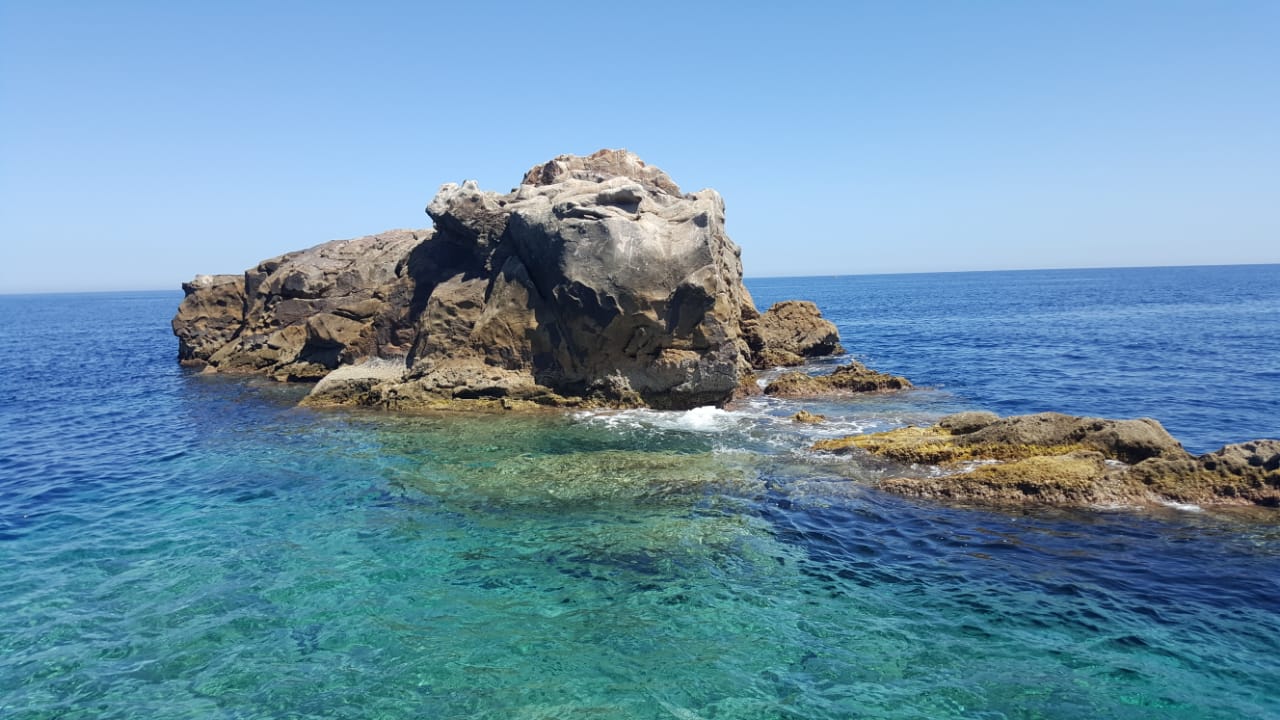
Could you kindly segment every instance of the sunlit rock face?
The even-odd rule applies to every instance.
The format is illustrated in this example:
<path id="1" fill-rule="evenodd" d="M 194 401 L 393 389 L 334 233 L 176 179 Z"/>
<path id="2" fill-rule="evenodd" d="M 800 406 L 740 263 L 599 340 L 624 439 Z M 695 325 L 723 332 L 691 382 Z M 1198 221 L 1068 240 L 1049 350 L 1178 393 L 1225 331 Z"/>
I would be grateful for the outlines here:
<path id="1" fill-rule="evenodd" d="M 840 351 L 835 329 L 808 303 L 760 316 L 743 284 L 740 251 L 724 232 L 724 202 L 714 190 L 685 193 L 663 172 L 624 150 L 603 150 L 587 157 L 565 155 L 528 170 L 520 187 L 505 195 L 482 190 L 473 182 L 443 185 L 426 209 L 436 225 L 434 231 L 399 231 L 329 244 L 262 263 L 237 288 L 244 297 L 241 313 L 196 312 L 210 305 L 203 289 L 190 289 L 173 327 L 183 342 L 184 362 L 222 370 L 262 372 L 284 379 L 317 379 L 340 365 L 359 365 L 318 385 L 309 402 L 363 404 L 405 408 L 461 401 L 477 403 L 686 407 L 727 402 L 735 393 L 752 387 L 751 369 Z M 361 365 L 374 359 L 403 358 L 404 373 L 389 378 L 386 363 Z M 198 335 L 194 318 L 218 329 Z"/>
<path id="2" fill-rule="evenodd" d="M 263 261 L 241 275 L 200 276 L 183 286 L 186 295 L 172 324 L 180 343 L 180 360 L 185 365 L 227 372 L 258 372 L 283 380 L 316 380 L 337 366 L 370 357 L 404 355 L 412 340 L 408 315 L 413 282 L 404 266 L 409 251 L 431 233 L 399 230 L 354 239 L 334 241 Z"/>

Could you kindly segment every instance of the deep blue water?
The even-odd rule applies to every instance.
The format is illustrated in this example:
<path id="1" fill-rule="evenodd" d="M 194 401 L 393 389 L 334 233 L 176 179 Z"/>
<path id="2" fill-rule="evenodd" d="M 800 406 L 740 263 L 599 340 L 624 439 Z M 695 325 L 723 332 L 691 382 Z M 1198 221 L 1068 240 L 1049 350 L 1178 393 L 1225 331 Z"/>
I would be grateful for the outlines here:
<path id="1" fill-rule="evenodd" d="M 790 297 L 813 299 L 841 330 L 846 349 L 870 365 L 955 394 L 971 405 L 1007 415 L 1049 411 L 1110 417 L 1155 417 L 1192 452 L 1206 452 L 1227 444 L 1280 434 L 1280 265 L 1022 271 L 768 279 L 747 282 L 760 308 Z"/>
<path id="2" fill-rule="evenodd" d="M 749 283 L 760 306 L 785 297 L 811 297 L 837 322 L 854 356 L 913 379 L 922 390 L 802 406 L 828 413 L 830 425 L 798 427 L 786 420 L 801 404 L 761 398 L 725 411 L 590 413 L 537 418 L 446 416 L 399 418 L 364 412 L 315 412 L 294 407 L 299 388 L 183 372 L 167 324 L 181 293 L 0 296 L 0 717 L 11 718 L 808 718 L 1227 718 L 1280 716 L 1280 523 L 1274 515 L 1133 511 L 999 513 L 911 502 L 867 489 L 877 470 L 807 453 L 814 438 L 932 419 L 951 410 L 984 406 L 1005 414 L 1050 409 L 1110 416 L 1154 415 L 1194 451 L 1277 432 L 1280 360 L 1280 266 L 754 280 Z"/>

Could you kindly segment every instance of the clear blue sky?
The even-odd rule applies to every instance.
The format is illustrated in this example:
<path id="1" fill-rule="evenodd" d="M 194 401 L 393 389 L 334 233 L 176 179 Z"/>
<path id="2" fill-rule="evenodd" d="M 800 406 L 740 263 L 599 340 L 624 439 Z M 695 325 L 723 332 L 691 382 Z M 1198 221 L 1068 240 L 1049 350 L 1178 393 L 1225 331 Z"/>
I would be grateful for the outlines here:
<path id="1" fill-rule="evenodd" d="M 666 171 L 688 191 L 713 186 L 727 199 L 728 225 L 750 276 L 1059 267 L 1280 262 L 1280 2 L 1122 2 L 558 3 L 82 2 L 4 0 L 0 5 L 0 292 L 172 288 L 199 272 L 236 272 L 281 252 L 392 228 L 430 226 L 423 209 L 441 183 L 473 178 L 489 189 L 511 189 L 528 167 L 562 153 L 625 146 Z"/>

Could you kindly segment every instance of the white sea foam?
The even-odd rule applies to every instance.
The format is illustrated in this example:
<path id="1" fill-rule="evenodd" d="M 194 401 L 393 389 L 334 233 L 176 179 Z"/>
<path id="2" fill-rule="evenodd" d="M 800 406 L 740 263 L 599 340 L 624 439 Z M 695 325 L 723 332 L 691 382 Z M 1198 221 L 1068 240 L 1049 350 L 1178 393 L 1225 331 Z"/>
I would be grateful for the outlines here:
<path id="1" fill-rule="evenodd" d="M 888 429 L 883 427 L 886 423 L 874 418 L 831 418 L 819 424 L 811 425 L 804 428 L 804 434 L 823 439 L 845 437 L 851 435 L 863 434 L 875 429 Z M 782 418 L 786 422 L 795 424 L 790 418 Z"/>
<path id="2" fill-rule="evenodd" d="M 1203 508 L 1198 505 L 1190 503 L 1181 503 L 1170 500 L 1161 500 L 1160 504 L 1180 511 L 1197 513 L 1199 512 L 1203 512 Z"/>
<path id="3" fill-rule="evenodd" d="M 959 474 L 968 474 L 981 467 L 991 465 L 996 465 L 1002 462 L 998 460 L 988 459 L 976 459 L 963 462 L 959 464 Z"/>
<path id="4" fill-rule="evenodd" d="M 724 410 L 713 406 L 704 406 L 685 411 L 665 411 L 642 409 L 615 411 L 591 411 L 578 413 L 574 416 L 581 421 L 601 424 L 611 427 L 643 427 L 705 433 L 717 433 L 738 428 L 751 419 L 752 415 L 748 413 Z"/>

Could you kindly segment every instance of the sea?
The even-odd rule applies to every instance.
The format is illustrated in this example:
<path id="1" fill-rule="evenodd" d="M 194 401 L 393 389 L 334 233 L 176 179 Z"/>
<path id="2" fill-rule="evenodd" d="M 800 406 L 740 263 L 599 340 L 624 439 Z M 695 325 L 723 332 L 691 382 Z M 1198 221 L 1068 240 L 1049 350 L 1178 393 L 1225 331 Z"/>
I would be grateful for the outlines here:
<path id="1" fill-rule="evenodd" d="M 851 358 L 913 380 L 912 391 L 805 402 L 758 397 L 721 409 L 554 413 L 536 416 L 441 414 L 398 416 L 372 411 L 299 409 L 305 387 L 181 370 L 168 324 L 182 296 L 176 292 L 0 296 L 0 718 L 95 718 L 679 718 L 1278 718 L 1280 706 L 1280 510 L 1222 511 L 1192 507 L 993 510 L 899 498 L 873 488 L 886 467 L 809 450 L 817 439 L 923 423 L 966 409 L 1157 418 L 1193 453 L 1280 432 L 1280 265 L 752 279 L 747 283 L 761 309 L 786 298 L 813 299 L 839 327 L 849 355 L 809 366 L 814 373 Z M 800 408 L 827 415 L 827 423 L 803 426 L 789 420 Z"/>

